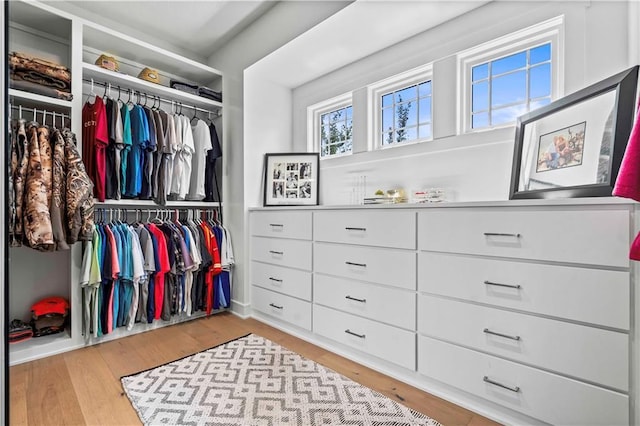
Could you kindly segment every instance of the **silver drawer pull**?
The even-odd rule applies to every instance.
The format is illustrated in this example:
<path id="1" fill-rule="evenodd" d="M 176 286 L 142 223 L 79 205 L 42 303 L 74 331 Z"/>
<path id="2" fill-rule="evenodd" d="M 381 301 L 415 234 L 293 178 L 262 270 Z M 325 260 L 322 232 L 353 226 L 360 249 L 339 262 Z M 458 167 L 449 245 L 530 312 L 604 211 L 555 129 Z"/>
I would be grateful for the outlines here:
<path id="1" fill-rule="evenodd" d="M 272 303 L 271 303 L 268 305 L 274 308 L 282 310 L 283 308 L 283 306 L 278 306 Z"/>
<path id="2" fill-rule="evenodd" d="M 366 299 L 360 299 L 352 297 L 349 295 L 348 295 L 344 298 L 351 300 L 363 303 L 366 303 Z"/>
<path id="3" fill-rule="evenodd" d="M 493 335 L 506 338 L 517 341 L 521 340 L 521 337 L 516 335 L 517 336 L 508 335 L 492 331 L 487 328 L 486 327 L 483 331 L 484 333 Z"/>
<path id="4" fill-rule="evenodd" d="M 282 228 L 285 226 L 282 224 L 280 224 L 270 223 L 269 226 L 273 227 L 277 227 Z"/>
<path id="5" fill-rule="evenodd" d="M 345 230 L 352 231 L 366 231 L 366 228 L 358 227 L 345 227 Z"/>
<path id="6" fill-rule="evenodd" d="M 365 267 L 367 266 L 366 264 L 350 262 L 349 261 L 345 261 L 345 264 L 353 266 Z"/>
<path id="7" fill-rule="evenodd" d="M 487 377 L 489 376 L 484 376 L 483 379 L 484 382 L 503 388 L 511 391 L 516 393 L 520 392 L 520 387 L 517 386 L 513 387 L 508 386 L 492 380 Z"/>
<path id="8" fill-rule="evenodd" d="M 344 331 L 346 332 L 345 333 L 358 337 L 363 339 L 367 336 L 363 334 L 358 334 L 353 332 L 348 329 Z"/>
<path id="9" fill-rule="evenodd" d="M 284 281 L 282 279 L 272 278 L 274 277 L 269 277 L 269 280 L 276 282 L 279 282 L 280 283 Z"/>
<path id="10" fill-rule="evenodd" d="M 484 235 L 487 236 L 496 236 L 511 237 L 520 238 L 521 236 L 521 234 L 517 233 L 495 233 L 485 232 Z"/>
<path id="11" fill-rule="evenodd" d="M 279 251 L 274 251 L 270 250 L 269 253 L 277 255 L 283 255 L 283 252 Z"/>
<path id="12" fill-rule="evenodd" d="M 522 288 L 521 287 L 521 285 L 515 285 L 492 282 L 485 279 L 484 284 L 489 285 L 503 287 L 518 289 Z"/>

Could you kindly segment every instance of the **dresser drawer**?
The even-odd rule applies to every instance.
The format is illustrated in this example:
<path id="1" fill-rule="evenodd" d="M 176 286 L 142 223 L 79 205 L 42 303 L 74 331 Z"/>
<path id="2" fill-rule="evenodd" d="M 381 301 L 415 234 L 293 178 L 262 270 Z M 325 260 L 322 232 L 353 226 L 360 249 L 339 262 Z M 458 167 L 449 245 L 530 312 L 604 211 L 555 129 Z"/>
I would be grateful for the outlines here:
<path id="1" fill-rule="evenodd" d="M 420 295 L 418 329 L 420 333 L 494 354 L 564 374 L 598 383 L 625 391 L 629 390 L 629 347 L 627 334 L 506 311 L 478 305 L 423 295 Z"/>
<path id="2" fill-rule="evenodd" d="M 630 276 L 629 272 L 527 263 L 510 260 L 501 260 L 473 257 L 462 255 L 426 252 L 420 252 L 418 256 L 418 287 L 420 291 L 547 315 L 626 330 L 630 328 Z"/>
<path id="3" fill-rule="evenodd" d="M 293 240 L 261 237 L 251 237 L 251 259 L 281 266 L 293 267 L 309 271 L 311 271 L 312 253 L 312 243 L 308 241 Z"/>
<path id="4" fill-rule="evenodd" d="M 630 231 L 629 212 L 625 210 L 604 210 L 507 208 L 495 209 L 487 208 L 463 209 L 443 208 L 420 212 L 418 218 L 419 250 L 475 254 L 562 262 L 629 267 L 628 253 L 630 242 Z"/>
<path id="5" fill-rule="evenodd" d="M 320 241 L 344 243 L 373 246 L 412 249 L 416 249 L 416 213 L 407 211 L 360 211 L 323 211 L 314 213 L 314 235 L 316 241 Z"/>
<path id="6" fill-rule="evenodd" d="M 415 292 L 373 284 L 316 274 L 314 278 L 314 302 L 333 308 L 379 321 L 410 330 L 415 331 L 416 325 L 416 296 Z"/>
<path id="7" fill-rule="evenodd" d="M 314 243 L 314 271 L 354 279 L 378 283 L 412 290 L 416 290 L 416 256 L 415 252 L 379 248 L 323 243 Z"/>
<path id="8" fill-rule="evenodd" d="M 256 285 L 274 291 L 309 301 L 311 301 L 312 289 L 312 276 L 310 272 L 293 269 L 257 262 L 251 262 L 251 284 Z"/>
<path id="9" fill-rule="evenodd" d="M 418 368 L 420 373 L 440 381 L 548 423 L 562 425 L 629 425 L 629 401 L 626 395 L 594 386 L 481 353 L 422 336 L 418 337 Z M 486 382 L 484 378 L 513 388 L 518 387 L 517 392 Z"/>
<path id="10" fill-rule="evenodd" d="M 271 316 L 290 323 L 311 331 L 311 303 L 278 293 L 273 292 L 256 286 L 252 286 L 252 308 Z"/>
<path id="11" fill-rule="evenodd" d="M 415 333 L 338 311 L 314 304 L 313 308 L 314 322 L 313 332 L 382 359 L 415 371 L 416 355 L 416 337 Z M 386 315 L 382 311 L 379 315 Z"/>
<path id="12" fill-rule="evenodd" d="M 280 211 L 268 211 L 252 212 L 250 215 L 250 221 L 251 235 L 259 236 L 301 239 L 310 240 L 312 236 L 312 213 L 309 211 Z"/>

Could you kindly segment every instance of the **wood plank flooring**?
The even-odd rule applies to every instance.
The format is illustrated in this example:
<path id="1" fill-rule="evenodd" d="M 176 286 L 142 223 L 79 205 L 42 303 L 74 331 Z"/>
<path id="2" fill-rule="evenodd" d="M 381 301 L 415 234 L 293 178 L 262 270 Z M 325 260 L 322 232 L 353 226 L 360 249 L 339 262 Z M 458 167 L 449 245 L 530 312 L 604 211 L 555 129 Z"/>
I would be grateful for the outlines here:
<path id="1" fill-rule="evenodd" d="M 15 366 L 10 369 L 10 425 L 141 425 L 140 420 L 124 394 L 119 380 L 121 376 L 139 372 L 209 348 L 249 333 L 258 334 L 338 372 L 446 425 L 485 426 L 497 424 L 490 420 L 323 349 L 253 319 L 242 320 L 229 312 L 151 331 Z"/>

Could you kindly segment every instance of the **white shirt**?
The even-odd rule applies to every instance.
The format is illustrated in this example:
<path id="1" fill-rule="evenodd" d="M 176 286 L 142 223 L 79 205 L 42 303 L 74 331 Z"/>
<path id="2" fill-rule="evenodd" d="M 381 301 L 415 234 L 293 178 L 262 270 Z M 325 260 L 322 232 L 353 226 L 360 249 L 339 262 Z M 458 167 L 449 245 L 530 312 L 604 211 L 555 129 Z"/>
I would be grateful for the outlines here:
<path id="1" fill-rule="evenodd" d="M 194 149 L 189 190 L 187 196 L 187 200 L 201 200 L 205 198 L 205 177 L 206 157 L 207 151 L 211 150 L 212 146 L 209 128 L 204 121 L 198 120 L 195 126 L 193 126 L 193 133 Z"/>

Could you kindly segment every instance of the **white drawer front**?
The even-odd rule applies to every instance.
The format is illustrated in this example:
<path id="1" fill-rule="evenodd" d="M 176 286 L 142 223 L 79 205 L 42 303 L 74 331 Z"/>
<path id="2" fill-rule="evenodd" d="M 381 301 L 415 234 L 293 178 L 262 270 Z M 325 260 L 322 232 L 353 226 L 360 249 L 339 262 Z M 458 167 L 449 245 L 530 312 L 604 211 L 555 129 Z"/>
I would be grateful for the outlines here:
<path id="1" fill-rule="evenodd" d="M 251 235 L 260 236 L 311 240 L 312 235 L 312 213 L 308 211 L 260 211 L 258 212 L 251 212 L 250 217 L 250 221 Z"/>
<path id="2" fill-rule="evenodd" d="M 562 425 L 629 425 L 629 401 L 626 395 L 601 388 L 480 353 L 419 335 L 418 344 L 418 368 L 421 373 L 435 379 L 548 423 Z M 485 377 L 490 380 L 512 387 L 519 387 L 518 393 L 484 381 Z"/>
<path id="3" fill-rule="evenodd" d="M 281 294 L 270 291 L 256 286 L 252 286 L 252 308 L 264 313 L 308 330 L 311 330 L 311 303 Z"/>
<path id="4" fill-rule="evenodd" d="M 625 391 L 629 388 L 629 371 L 628 367 L 629 340 L 627 334 L 553 320 L 424 295 L 420 295 L 418 328 L 420 333 L 544 368 L 560 373 L 595 382 Z M 504 336 L 492 334 L 499 333 Z"/>
<path id="5" fill-rule="evenodd" d="M 251 284 L 255 285 L 288 295 L 306 300 L 311 302 L 312 288 L 312 276 L 310 272 L 303 271 L 257 262 L 251 262 Z"/>
<path id="6" fill-rule="evenodd" d="M 282 266 L 286 266 L 311 271 L 312 253 L 312 243 L 309 241 L 292 240 L 260 237 L 252 237 L 251 242 L 251 259 Z"/>
<path id="7" fill-rule="evenodd" d="M 420 250 L 450 252 L 532 259 L 623 267 L 629 267 L 628 251 L 630 243 L 629 220 L 629 212 L 621 210 L 592 210 L 550 209 L 544 210 L 519 208 L 483 209 L 467 209 L 461 210 L 443 208 L 420 212 L 418 219 L 419 238 L 418 243 Z"/>
<path id="8" fill-rule="evenodd" d="M 416 356 L 416 337 L 415 333 L 404 330 L 317 305 L 313 305 L 314 323 L 313 332 L 341 343 L 409 369 L 415 370 Z"/>
<path id="9" fill-rule="evenodd" d="M 408 211 L 323 211 L 314 213 L 314 235 L 316 241 L 324 241 L 397 248 L 416 249 L 416 213 Z"/>
<path id="10" fill-rule="evenodd" d="M 415 252 L 379 248 L 321 243 L 314 243 L 314 271 L 318 272 L 393 286 L 412 290 L 416 290 L 416 256 Z"/>
<path id="11" fill-rule="evenodd" d="M 392 325 L 415 331 L 416 327 L 416 296 L 415 292 L 381 286 L 381 285 L 352 281 L 345 279 L 316 274 L 314 280 L 314 302 L 347 312 L 383 322 Z"/>
<path id="12" fill-rule="evenodd" d="M 419 291 L 437 294 L 504 307 L 527 311 L 626 330 L 630 328 L 630 277 L 628 272 L 526 263 L 514 261 L 477 258 L 461 255 L 426 252 L 420 252 L 418 256 L 418 287 Z M 513 286 L 506 287 L 498 284 Z"/>

